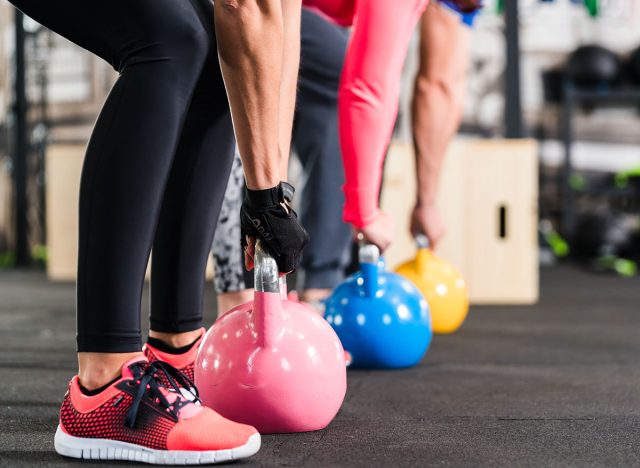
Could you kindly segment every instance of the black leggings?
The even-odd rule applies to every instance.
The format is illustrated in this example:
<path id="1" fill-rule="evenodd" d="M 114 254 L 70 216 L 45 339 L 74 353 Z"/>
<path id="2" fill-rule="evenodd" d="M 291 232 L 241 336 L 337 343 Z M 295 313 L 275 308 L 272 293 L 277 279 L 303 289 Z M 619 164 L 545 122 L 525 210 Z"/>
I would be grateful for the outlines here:
<path id="1" fill-rule="evenodd" d="M 9 0 L 35 20 L 109 62 L 121 74 L 99 116 L 87 148 L 80 189 L 80 220 L 77 294 L 78 352 L 132 352 L 141 350 L 140 307 L 145 271 L 152 245 L 151 329 L 163 332 L 180 332 L 194 330 L 201 326 L 204 277 L 207 258 L 233 158 L 234 139 L 228 103 L 217 57 L 213 23 L 213 7 L 210 0 Z"/>

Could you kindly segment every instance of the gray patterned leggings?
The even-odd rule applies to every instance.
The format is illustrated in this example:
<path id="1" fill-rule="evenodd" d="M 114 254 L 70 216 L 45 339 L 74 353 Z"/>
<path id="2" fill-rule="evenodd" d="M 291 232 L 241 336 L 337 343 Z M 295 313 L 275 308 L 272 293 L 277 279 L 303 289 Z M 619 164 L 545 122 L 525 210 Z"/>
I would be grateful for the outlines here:
<path id="1" fill-rule="evenodd" d="M 251 275 L 245 270 L 243 260 L 243 253 L 240 241 L 240 208 L 242 201 L 244 182 L 242 164 L 239 156 L 236 152 L 216 230 L 212 246 L 212 253 L 215 269 L 214 284 L 217 292 L 221 293 L 238 291 L 252 287 Z"/>

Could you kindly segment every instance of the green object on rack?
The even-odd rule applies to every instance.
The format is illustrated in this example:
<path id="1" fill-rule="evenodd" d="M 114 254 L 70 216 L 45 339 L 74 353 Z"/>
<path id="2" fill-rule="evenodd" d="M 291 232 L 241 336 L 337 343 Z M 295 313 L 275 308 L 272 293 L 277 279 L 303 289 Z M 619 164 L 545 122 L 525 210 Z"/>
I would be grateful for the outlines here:
<path id="1" fill-rule="evenodd" d="M 599 16 L 600 10 L 599 0 L 585 0 L 585 6 L 590 16 L 594 18 Z"/>
<path id="2" fill-rule="evenodd" d="M 504 11 L 504 1 L 506 0 L 497 0 L 496 3 L 496 12 L 501 15 Z"/>
<path id="3" fill-rule="evenodd" d="M 544 234 L 545 239 L 551 248 L 554 254 L 558 258 L 563 258 L 568 256 L 570 250 L 569 245 L 556 231 L 551 231 Z"/>
<path id="4" fill-rule="evenodd" d="M 48 261 L 48 250 L 46 245 L 38 244 L 33 246 L 31 254 L 32 254 L 32 259 L 39 262 L 46 264 Z"/>
<path id="5" fill-rule="evenodd" d="M 556 258 L 562 258 L 568 256 L 570 252 L 570 247 L 568 243 L 553 227 L 551 221 L 544 219 L 540 221 L 539 230 L 544 240 L 551 250 Z"/>
<path id="6" fill-rule="evenodd" d="M 15 254 L 12 252 L 0 252 L 0 268 L 6 268 L 11 267 L 15 265 Z"/>
<path id="7" fill-rule="evenodd" d="M 619 188 L 624 188 L 627 186 L 629 179 L 634 178 L 640 177 L 640 167 L 639 167 L 619 172 L 615 175 L 615 185 Z"/>
<path id="8" fill-rule="evenodd" d="M 585 177 L 576 173 L 570 174 L 569 184 L 573 190 L 580 192 L 584 192 L 587 187 L 587 181 Z"/>
<path id="9" fill-rule="evenodd" d="M 603 269 L 615 271 L 619 276 L 628 277 L 635 277 L 639 269 L 637 263 L 631 260 L 622 258 L 612 255 L 611 255 L 601 257 L 597 260 L 598 266 Z"/>

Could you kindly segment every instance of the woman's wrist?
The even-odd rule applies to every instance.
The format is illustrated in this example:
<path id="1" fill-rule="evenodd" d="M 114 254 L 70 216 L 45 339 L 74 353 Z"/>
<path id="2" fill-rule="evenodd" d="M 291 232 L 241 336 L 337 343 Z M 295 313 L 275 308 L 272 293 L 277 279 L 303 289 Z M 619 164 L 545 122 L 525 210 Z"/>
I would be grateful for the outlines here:
<path id="1" fill-rule="evenodd" d="M 251 190 L 264 190 L 272 188 L 277 186 L 280 182 L 280 178 L 277 171 L 273 174 L 265 173 L 258 175 L 249 175 L 245 173 L 245 177 L 246 183 L 247 188 Z"/>
<path id="2" fill-rule="evenodd" d="M 416 199 L 415 206 L 418 208 L 423 208 L 432 207 L 436 205 L 435 195 L 430 193 L 426 193 L 428 194 L 418 194 L 417 198 Z"/>

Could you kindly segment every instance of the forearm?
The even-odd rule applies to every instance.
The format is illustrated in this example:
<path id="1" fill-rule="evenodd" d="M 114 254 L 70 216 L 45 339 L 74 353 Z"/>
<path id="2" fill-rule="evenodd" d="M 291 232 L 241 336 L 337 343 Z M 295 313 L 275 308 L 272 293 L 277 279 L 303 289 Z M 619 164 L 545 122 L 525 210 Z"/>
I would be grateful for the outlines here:
<path id="1" fill-rule="evenodd" d="M 461 114 L 458 110 L 458 105 L 449 84 L 435 83 L 419 76 L 416 79 L 413 104 L 412 121 L 414 140 L 417 186 L 417 204 L 422 205 L 434 204 L 436 197 L 440 173 L 448 145 L 458 127 Z"/>
<path id="2" fill-rule="evenodd" d="M 284 27 L 281 0 L 217 0 L 215 4 L 215 23 L 221 67 L 229 99 L 236 138 L 244 169 L 247 185 L 251 189 L 261 189 L 273 187 L 280 181 L 279 124 L 280 90 L 283 66 Z"/>
<path id="3" fill-rule="evenodd" d="M 427 9 L 423 17 L 420 29 L 420 66 L 415 83 L 413 103 L 412 121 L 416 159 L 417 193 L 417 205 L 429 205 L 435 202 L 441 168 L 449 143 L 457 131 L 461 119 L 468 59 L 469 31 L 461 22 L 459 16 L 433 3 Z"/>
<path id="4" fill-rule="evenodd" d="M 282 66 L 282 76 L 280 88 L 279 133 L 280 172 L 281 180 L 287 180 L 287 173 L 291 142 L 293 121 L 296 102 L 296 92 L 300 59 L 300 31 L 301 9 L 301 0 L 282 0 L 282 9 L 284 28 L 284 40 Z"/>

